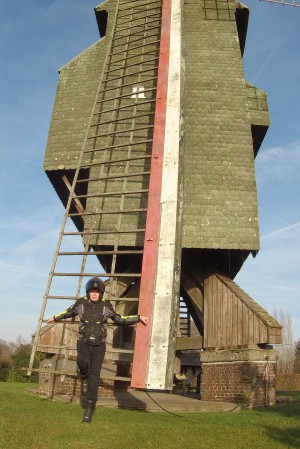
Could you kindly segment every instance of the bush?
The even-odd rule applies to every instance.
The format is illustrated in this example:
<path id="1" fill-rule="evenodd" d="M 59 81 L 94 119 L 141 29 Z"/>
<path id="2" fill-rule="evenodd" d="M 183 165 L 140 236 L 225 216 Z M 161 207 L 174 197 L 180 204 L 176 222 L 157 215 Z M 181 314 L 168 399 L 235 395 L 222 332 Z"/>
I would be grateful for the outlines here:
<path id="1" fill-rule="evenodd" d="M 5 363 L 6 362 L 2 362 L 0 366 L 0 381 L 3 382 L 7 381 L 11 367 L 9 362 Z"/>
<path id="2" fill-rule="evenodd" d="M 24 368 L 28 367 L 31 353 L 31 345 L 23 342 L 20 338 L 16 344 L 12 343 L 7 343 L 2 340 L 0 342 L 0 381 L 5 382 L 38 382 L 38 374 L 34 373 L 29 379 Z M 36 354 L 33 367 L 36 368 L 39 366 L 39 363 L 42 358 L 42 354 Z"/>

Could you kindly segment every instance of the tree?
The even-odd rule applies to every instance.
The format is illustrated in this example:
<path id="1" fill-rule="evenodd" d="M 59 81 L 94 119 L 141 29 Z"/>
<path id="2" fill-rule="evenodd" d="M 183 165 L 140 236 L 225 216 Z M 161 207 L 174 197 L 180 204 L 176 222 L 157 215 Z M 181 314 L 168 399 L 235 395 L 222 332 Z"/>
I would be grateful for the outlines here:
<path id="1" fill-rule="evenodd" d="M 294 368 L 294 372 L 299 374 L 300 372 L 300 339 L 296 342 L 295 347 L 295 357 Z"/>
<path id="2" fill-rule="evenodd" d="M 12 363 L 11 368 L 9 374 L 8 381 L 19 382 L 38 382 L 38 376 L 35 372 L 29 379 L 24 368 L 28 367 L 31 353 L 31 345 L 27 343 L 20 343 L 16 350 L 12 356 Z M 36 353 L 33 368 L 37 368 L 41 359 L 40 354 Z"/>
<path id="3" fill-rule="evenodd" d="M 13 350 L 12 349 L 11 345 L 4 340 L 0 339 L 0 381 L 6 381 L 8 378 L 11 365 L 11 358 Z"/>
<path id="4" fill-rule="evenodd" d="M 275 319 L 283 326 L 282 331 L 282 343 L 276 347 L 278 354 L 278 366 L 277 364 L 278 373 L 283 374 L 290 374 L 294 372 L 295 350 L 292 329 L 292 322 L 289 312 L 284 312 L 281 308 L 279 312 L 275 308 L 274 315 Z"/>
<path id="5" fill-rule="evenodd" d="M 20 336 L 15 344 L 12 342 L 8 343 L 4 340 L 0 340 L 0 381 L 25 382 L 37 382 L 38 378 L 37 373 L 34 373 L 29 379 L 23 368 L 28 367 L 31 351 L 31 345 L 23 340 Z M 43 356 L 39 354 L 36 354 L 34 362 L 34 368 L 38 367 L 40 361 Z"/>

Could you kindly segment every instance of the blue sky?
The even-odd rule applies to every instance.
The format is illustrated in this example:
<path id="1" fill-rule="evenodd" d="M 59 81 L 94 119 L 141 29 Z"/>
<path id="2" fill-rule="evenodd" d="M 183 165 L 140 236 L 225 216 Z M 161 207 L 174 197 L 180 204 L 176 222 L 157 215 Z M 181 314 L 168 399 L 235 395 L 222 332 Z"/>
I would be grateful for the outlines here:
<path id="1" fill-rule="evenodd" d="M 2 4 L 0 20 L 0 57 L 2 81 L 0 87 L 0 159 L 2 216 L 0 222 L 0 301 L 1 305 L 0 324 L 0 339 L 15 341 L 19 335 L 27 341 L 35 330 L 63 214 L 63 208 L 42 169 L 44 153 L 58 78 L 58 69 L 97 40 L 99 36 L 93 10 L 98 2 L 89 0 L 11 0 Z M 282 308 L 291 315 L 295 339 L 300 338 L 300 291 L 299 264 L 300 242 L 299 173 L 300 169 L 299 84 L 299 52 L 300 8 L 269 4 L 254 0 L 245 0 L 251 11 L 244 59 L 246 79 L 267 92 L 272 123 L 256 161 L 261 242 L 261 250 L 255 259 L 249 258 L 236 279 L 237 283 L 272 315 L 274 308 Z"/>

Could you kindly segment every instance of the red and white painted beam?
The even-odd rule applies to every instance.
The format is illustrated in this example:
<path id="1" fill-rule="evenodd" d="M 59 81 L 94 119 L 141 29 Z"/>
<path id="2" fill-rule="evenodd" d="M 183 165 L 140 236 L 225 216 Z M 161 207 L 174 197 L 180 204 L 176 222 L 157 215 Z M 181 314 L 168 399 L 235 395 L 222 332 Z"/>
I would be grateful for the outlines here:
<path id="1" fill-rule="evenodd" d="M 180 254 L 181 250 L 178 240 L 181 230 L 179 229 L 181 221 L 180 186 L 180 126 L 181 122 L 180 105 L 181 81 L 181 0 L 163 0 L 162 11 L 162 24 L 159 61 L 157 91 L 148 204 L 139 306 L 139 314 L 149 316 L 148 326 L 138 325 L 136 334 L 131 387 L 135 388 L 156 389 L 171 389 L 173 384 L 173 371 L 179 298 Z"/>

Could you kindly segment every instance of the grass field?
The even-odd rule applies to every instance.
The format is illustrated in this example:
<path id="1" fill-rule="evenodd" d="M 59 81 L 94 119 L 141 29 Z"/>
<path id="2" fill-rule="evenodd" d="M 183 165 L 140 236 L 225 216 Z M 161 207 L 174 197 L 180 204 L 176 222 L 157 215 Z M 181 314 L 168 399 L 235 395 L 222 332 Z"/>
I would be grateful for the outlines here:
<path id="1" fill-rule="evenodd" d="M 79 405 L 62 403 L 40 398 L 25 391 L 28 385 L 24 384 L 0 382 L 0 449 L 7 449 L 125 449 L 142 449 L 147 448 L 170 449 L 222 449 L 257 449 L 300 448 L 300 393 L 291 393 L 295 401 L 268 408 L 237 412 L 209 413 L 182 413 L 176 416 L 163 412 L 155 413 L 113 409 L 97 407 L 93 422 L 89 424 L 81 424 L 83 411 Z"/>

